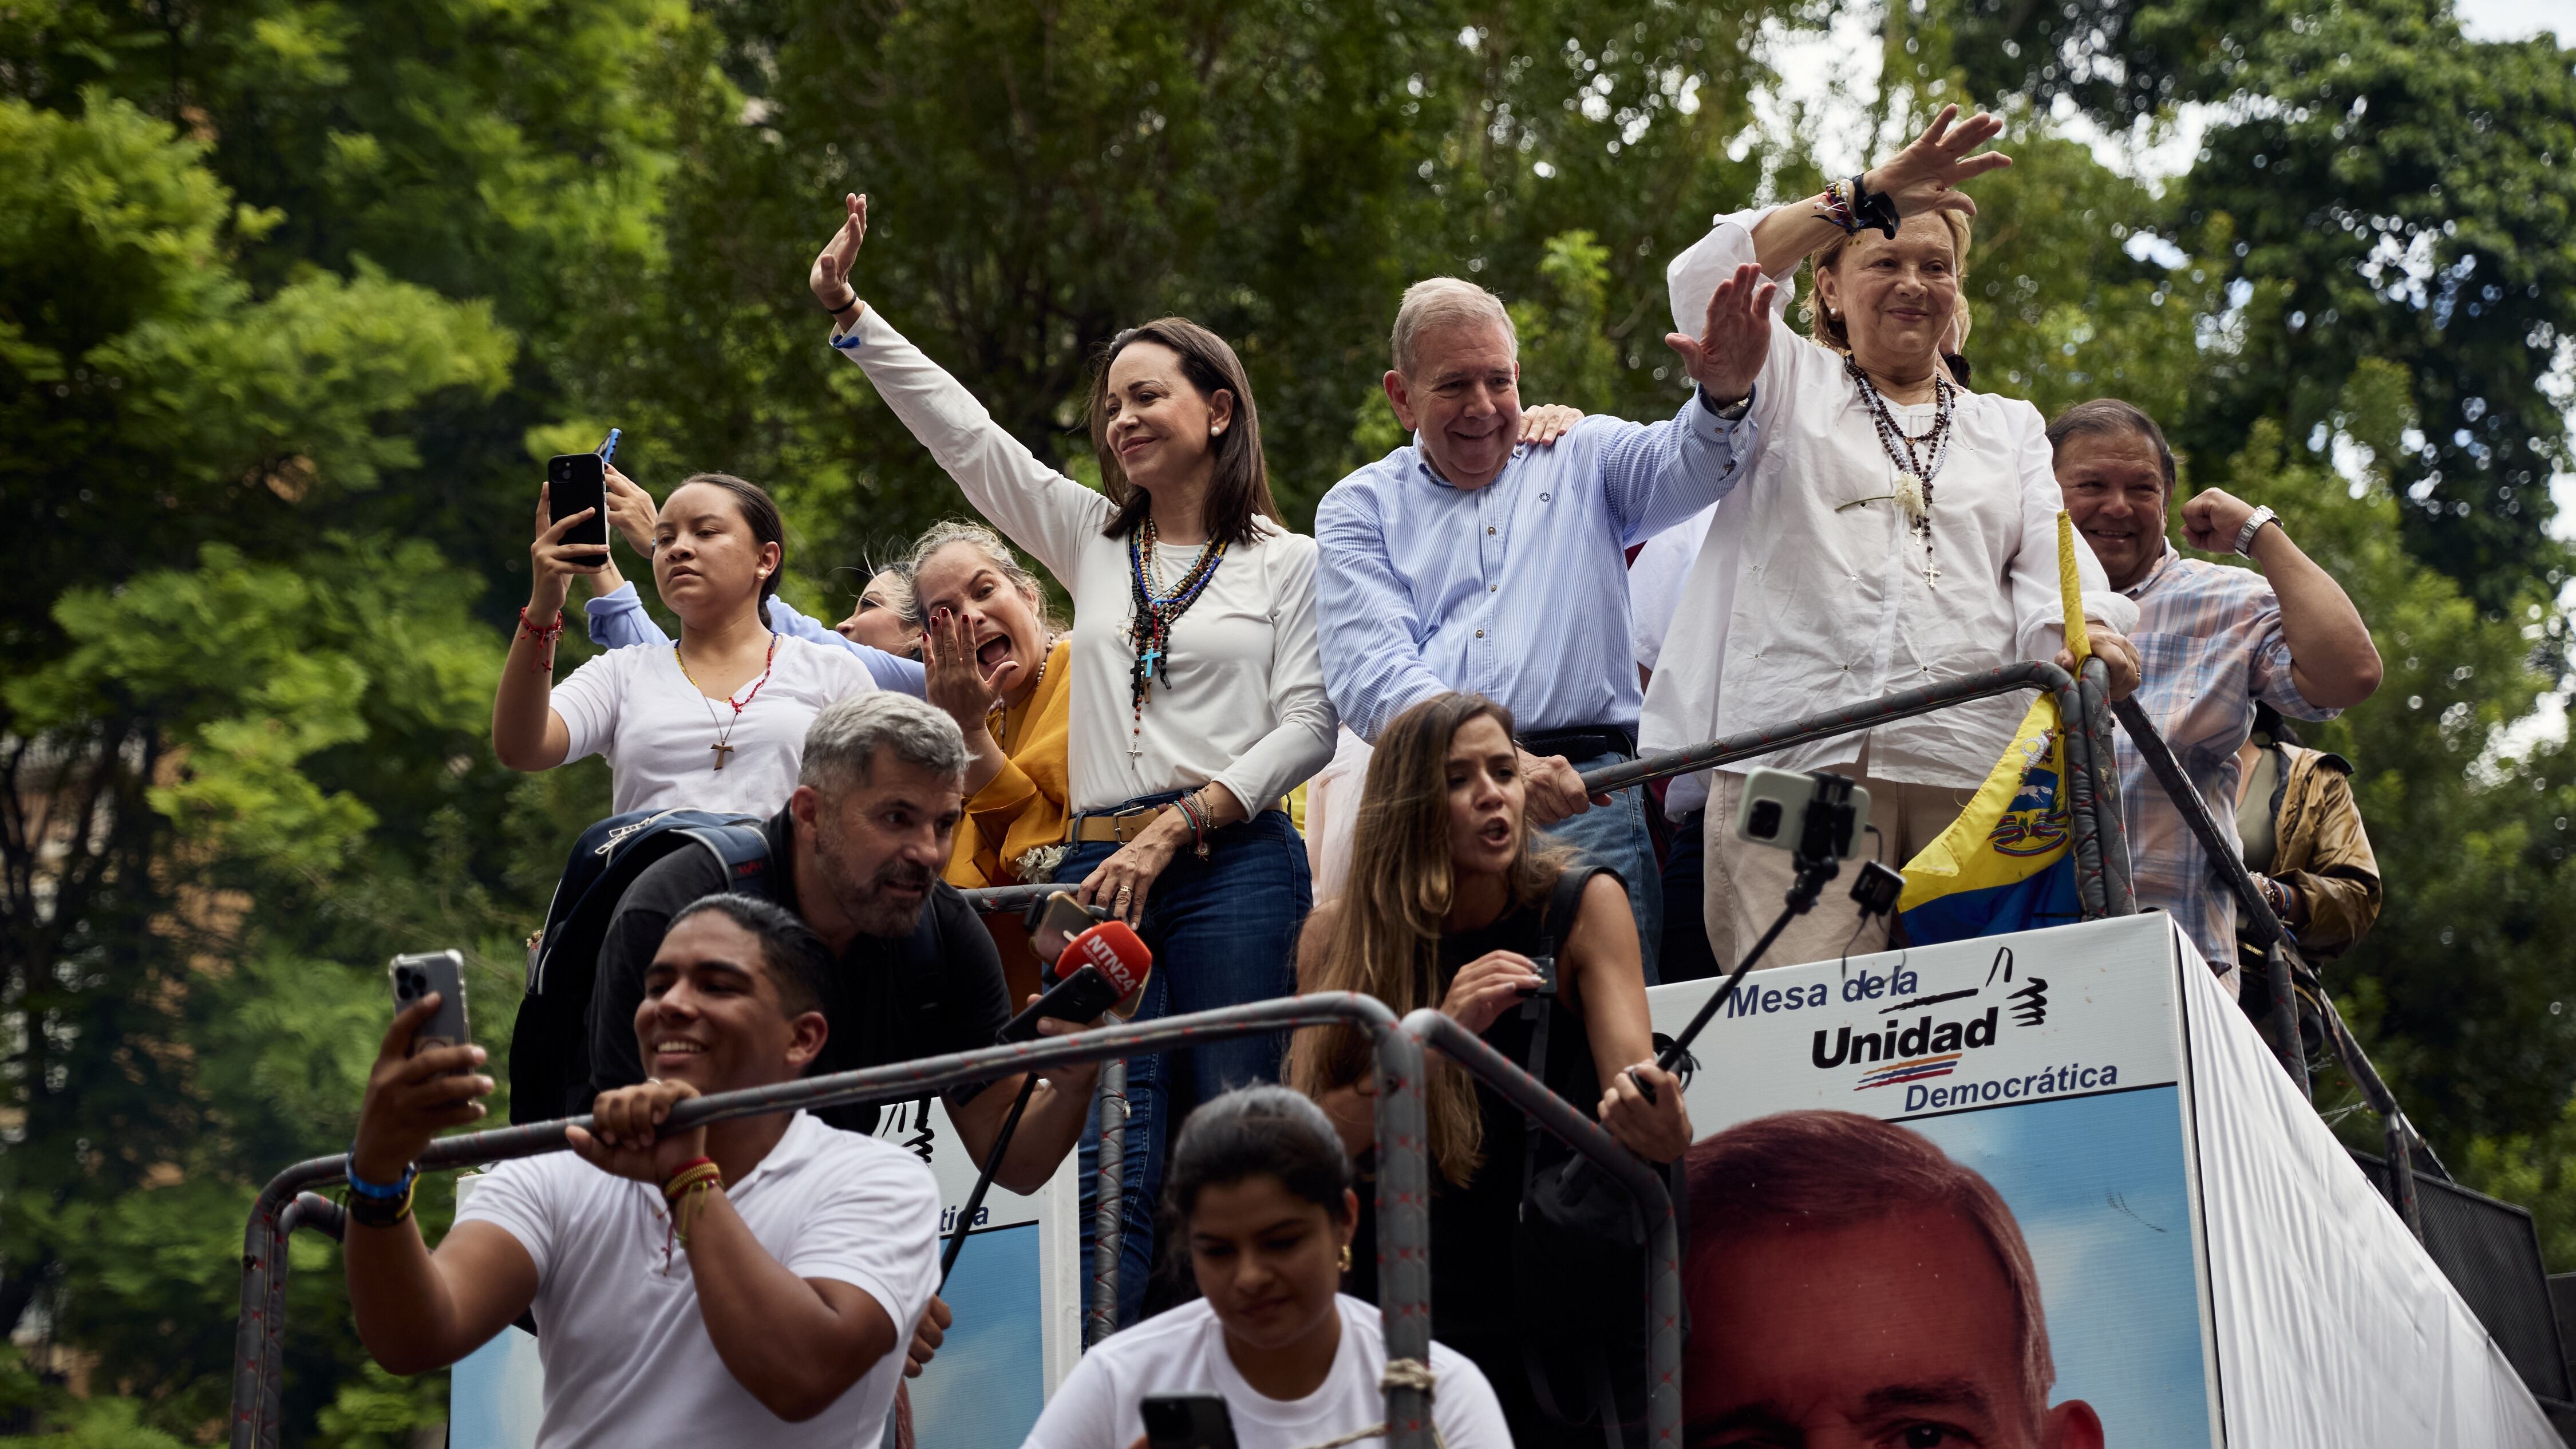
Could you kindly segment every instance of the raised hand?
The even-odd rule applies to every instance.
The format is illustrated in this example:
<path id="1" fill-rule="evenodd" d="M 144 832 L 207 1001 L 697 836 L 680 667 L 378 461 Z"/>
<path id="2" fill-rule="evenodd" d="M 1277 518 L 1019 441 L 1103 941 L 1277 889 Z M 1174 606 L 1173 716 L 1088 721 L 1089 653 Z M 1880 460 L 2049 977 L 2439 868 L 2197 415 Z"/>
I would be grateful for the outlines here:
<path id="1" fill-rule="evenodd" d="M 438 1131 L 480 1120 L 488 1110 L 478 1099 L 494 1091 L 493 1080 L 472 1070 L 485 1062 L 485 1049 L 471 1045 L 434 1048 L 410 1055 L 411 1039 L 437 1012 L 441 994 L 431 991 L 397 1014 L 380 1045 L 379 1056 L 370 1071 L 351 1152 L 351 1169 L 370 1183 L 391 1184 L 416 1160 Z"/>
<path id="2" fill-rule="evenodd" d="M 2255 505 L 2217 488 L 2208 488 L 2193 496 L 2182 507 L 2181 516 L 2186 544 L 2197 550 L 2225 554 L 2234 552 L 2237 538 L 2246 522 L 2253 516 Z"/>
<path id="3" fill-rule="evenodd" d="M 1519 442 L 1544 446 L 1551 445 L 1585 416 L 1580 409 L 1560 404 L 1544 404 L 1525 410 L 1522 414 Z"/>
<path id="4" fill-rule="evenodd" d="M 1920 136 L 1895 156 L 1867 173 L 1864 180 L 1870 191 L 1887 193 L 1901 218 L 1937 210 L 1956 210 L 1975 216 L 1975 201 L 1955 189 L 1970 179 L 2012 165 L 2011 157 L 1995 152 L 1969 154 L 2002 133 L 2003 120 L 1983 111 L 1959 122 L 1957 105 L 1945 106 Z"/>
<path id="5" fill-rule="evenodd" d="M 551 613 L 561 609 L 573 575 L 596 575 L 609 560 L 606 550 L 594 545 L 564 543 L 564 536 L 574 524 L 590 517 L 596 510 L 585 508 L 559 521 L 550 517 L 550 486 L 542 484 L 535 516 L 536 535 L 531 545 L 531 613 Z"/>
<path id="6" fill-rule="evenodd" d="M 649 493 L 613 466 L 605 468 L 605 484 L 610 526 L 615 533 L 626 540 L 636 553 L 649 557 L 654 553 L 657 507 Z"/>
<path id="7" fill-rule="evenodd" d="M 859 305 L 857 295 L 848 278 L 866 233 L 867 197 L 853 192 L 845 197 L 846 217 L 841 228 L 818 255 L 809 273 L 809 285 L 817 302 L 838 317 Z"/>
<path id="8" fill-rule="evenodd" d="M 1021 668 L 1015 659 L 1006 659 L 988 675 L 981 671 L 976 658 L 972 626 L 960 613 L 940 608 L 926 621 L 922 639 L 926 700 L 954 719 L 970 738 L 987 728 L 988 716 L 1001 705 L 1005 689 Z"/>
<path id="9" fill-rule="evenodd" d="M 1666 342 L 1682 359 L 1684 370 L 1718 406 L 1729 406 L 1748 396 L 1764 362 L 1770 342 L 1777 285 L 1766 278 L 1758 262 L 1740 264 L 1734 276 L 1721 282 L 1710 297 L 1702 337 L 1695 339 L 1680 333 L 1667 334 Z"/>

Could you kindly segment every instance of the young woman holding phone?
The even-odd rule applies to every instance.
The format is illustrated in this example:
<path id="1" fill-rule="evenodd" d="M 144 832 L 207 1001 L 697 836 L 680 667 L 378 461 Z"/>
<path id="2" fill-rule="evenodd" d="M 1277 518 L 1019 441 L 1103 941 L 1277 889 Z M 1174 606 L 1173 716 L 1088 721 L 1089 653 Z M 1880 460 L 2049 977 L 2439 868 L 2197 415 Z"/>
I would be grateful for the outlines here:
<path id="1" fill-rule="evenodd" d="M 509 768 L 535 773 L 596 753 L 609 759 L 615 812 L 681 807 L 762 815 L 778 810 L 795 786 L 806 728 L 825 704 L 875 687 L 865 666 L 851 653 L 775 633 L 766 612 L 784 559 L 783 526 L 775 503 L 757 485 L 723 474 L 698 474 L 675 488 L 657 512 L 652 563 L 658 592 L 682 619 L 682 638 L 672 646 L 608 650 L 554 685 L 553 660 L 570 579 L 599 570 L 604 551 L 563 541 L 567 530 L 591 510 L 553 521 L 541 491 L 531 552 L 532 588 L 495 695 L 493 722 L 494 753 Z"/>
<path id="2" fill-rule="evenodd" d="M 1351 1166 L 1333 1125 L 1310 1100 L 1283 1087 L 1240 1088 L 1200 1107 L 1174 1145 L 1164 1204 L 1202 1296 L 1102 1342 L 1085 1354 L 1042 1413 L 1022 1449 L 1145 1449 L 1142 1400 L 1150 1395 L 1213 1395 L 1223 1400 L 1239 1449 L 1304 1449 L 1384 1426 L 1387 1353 L 1379 1310 L 1337 1291 L 1350 1257 L 1359 1206 Z M 1436 1341 L 1430 1346 L 1434 1430 L 1447 1449 L 1509 1449 L 1512 1443 L 1492 1389 L 1474 1363 Z"/>
<path id="3" fill-rule="evenodd" d="M 1448 692 L 1409 708 L 1382 732 L 1369 762 L 1348 886 L 1310 918 L 1299 947 L 1301 991 L 1364 991 L 1400 1014 L 1435 1005 L 1517 1064 L 1531 1059 L 1536 1017 L 1524 1010 L 1542 982 L 1535 957 L 1554 955 L 1557 1022 L 1536 1075 L 1647 1161 L 1670 1164 L 1690 1147 L 1691 1131 L 1678 1079 L 1656 1067 L 1635 921 L 1617 875 L 1534 841 L 1508 710 L 1478 695 Z M 1515 1325 L 1520 1309 L 1512 1267 L 1523 1186 L 1525 1118 L 1509 1101 L 1435 1055 L 1425 1086 L 1432 1163 L 1433 1333 L 1477 1362 L 1494 1385 L 1521 1446 L 1602 1443 L 1600 1428 L 1572 1431 L 1539 1413 Z M 1289 1055 L 1288 1080 L 1321 1104 L 1355 1154 L 1373 1141 L 1372 1076 L 1364 1037 L 1336 1026 L 1300 1031 Z M 1374 1261 L 1365 1250 L 1353 1291 L 1375 1298 Z"/>

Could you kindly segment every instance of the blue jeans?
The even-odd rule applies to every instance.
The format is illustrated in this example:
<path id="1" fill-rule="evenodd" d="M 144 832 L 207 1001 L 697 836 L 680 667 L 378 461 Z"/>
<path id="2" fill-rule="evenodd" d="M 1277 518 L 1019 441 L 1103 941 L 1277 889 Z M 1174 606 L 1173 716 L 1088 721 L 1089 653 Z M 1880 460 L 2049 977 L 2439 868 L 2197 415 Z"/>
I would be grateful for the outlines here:
<path id="1" fill-rule="evenodd" d="M 1149 889 L 1139 934 L 1154 955 L 1154 968 L 1135 1019 L 1144 1020 L 1293 995 L 1295 940 L 1313 899 L 1304 843 L 1286 814 L 1273 810 L 1217 833 L 1204 863 L 1185 847 Z M 1170 1072 L 1186 1066 L 1198 1101 L 1207 1101 L 1230 1087 L 1277 1080 L 1287 1043 L 1282 1033 L 1205 1043 L 1186 1052 L 1132 1058 L 1127 1065 L 1128 1126 L 1122 1155 L 1122 1236 L 1119 1270 L 1120 1326 L 1135 1322 L 1153 1260 L 1155 1221 L 1170 1122 Z M 1079 1148 L 1084 1285 L 1091 1282 L 1091 1216 L 1096 1198 L 1098 1115 L 1096 1102 Z M 1119 848 L 1108 841 L 1075 845 L 1055 874 L 1057 883 L 1077 884 Z M 1125 806 L 1166 803 L 1179 791 L 1144 797 Z"/>
<path id="2" fill-rule="evenodd" d="M 1596 864 L 1617 871 L 1627 889 L 1639 936 L 1645 984 L 1659 985 L 1658 959 L 1663 930 L 1664 895 L 1645 810 L 1655 807 L 1642 785 L 1612 792 L 1610 806 L 1598 805 L 1545 828 L 1545 834 L 1559 843 L 1574 847 Z M 1616 752 L 1570 763 L 1580 773 L 1630 761 L 1634 756 Z"/>

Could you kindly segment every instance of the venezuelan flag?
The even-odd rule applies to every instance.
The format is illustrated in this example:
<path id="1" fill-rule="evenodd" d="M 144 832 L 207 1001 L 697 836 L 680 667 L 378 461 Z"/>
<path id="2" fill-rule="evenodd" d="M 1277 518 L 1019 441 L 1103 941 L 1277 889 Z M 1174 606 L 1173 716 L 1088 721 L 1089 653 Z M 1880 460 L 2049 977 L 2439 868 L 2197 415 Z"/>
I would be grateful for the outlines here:
<path id="1" fill-rule="evenodd" d="M 1961 816 L 1905 867 L 1899 914 L 1910 942 L 1928 944 L 2062 924 L 2081 918 L 2074 866 L 2064 727 L 2054 695 L 2043 693 L 2033 702 L 2007 748 Z M 2069 515 L 2058 514 L 2058 546 L 2066 638 L 2079 666 L 2090 655 Z"/>

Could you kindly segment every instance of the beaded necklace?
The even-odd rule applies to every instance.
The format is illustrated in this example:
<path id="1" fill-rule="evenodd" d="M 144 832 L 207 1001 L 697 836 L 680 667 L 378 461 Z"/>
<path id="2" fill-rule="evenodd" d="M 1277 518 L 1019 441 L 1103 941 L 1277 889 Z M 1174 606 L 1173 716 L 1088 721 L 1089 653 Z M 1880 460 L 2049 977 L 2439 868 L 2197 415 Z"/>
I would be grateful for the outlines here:
<path id="1" fill-rule="evenodd" d="M 997 747 L 1007 756 L 1010 703 L 1005 699 L 997 699 L 988 713 L 988 727 L 993 735 Z M 1051 638 L 1044 641 L 1039 652 L 1039 659 L 1030 686 L 1030 699 L 1034 699 L 1037 688 L 1042 685 L 1047 670 L 1049 657 L 1055 641 Z"/>
<path id="2" fill-rule="evenodd" d="M 1129 631 L 1136 652 L 1131 671 L 1131 760 L 1141 756 L 1141 716 L 1154 679 L 1159 678 L 1168 690 L 1169 629 L 1204 591 L 1227 548 L 1223 540 L 1213 539 L 1203 546 L 1191 569 L 1167 594 L 1159 592 L 1159 570 L 1153 560 L 1159 539 L 1150 514 L 1127 537 L 1134 611 Z"/>
<path id="3" fill-rule="evenodd" d="M 713 770 L 721 772 L 734 748 L 729 742 L 730 735 L 738 724 L 741 714 L 755 698 L 771 675 L 780 636 L 773 630 L 762 674 L 753 683 L 748 694 L 738 701 L 727 695 L 726 700 L 732 711 L 732 720 L 719 723 L 713 711 L 711 699 L 696 684 L 688 669 L 677 642 L 673 646 L 674 657 L 684 677 L 706 707 L 711 721 L 719 730 L 718 740 L 710 747 L 716 754 Z"/>
<path id="4" fill-rule="evenodd" d="M 1897 469 L 1900 499 L 1910 490 L 1920 494 L 1920 511 L 1909 508 L 1912 529 L 1924 546 L 1923 574 L 1928 588 L 1934 585 L 1941 574 L 1934 563 L 1931 518 L 1935 477 L 1944 464 L 1954 416 L 1955 392 L 1945 376 L 1934 372 L 1936 411 L 1931 429 L 1919 438 L 1905 433 L 1896 422 L 1879 390 L 1858 363 L 1847 356 L 1845 366 L 1872 412 L 1878 438 L 1885 453 Z"/>

